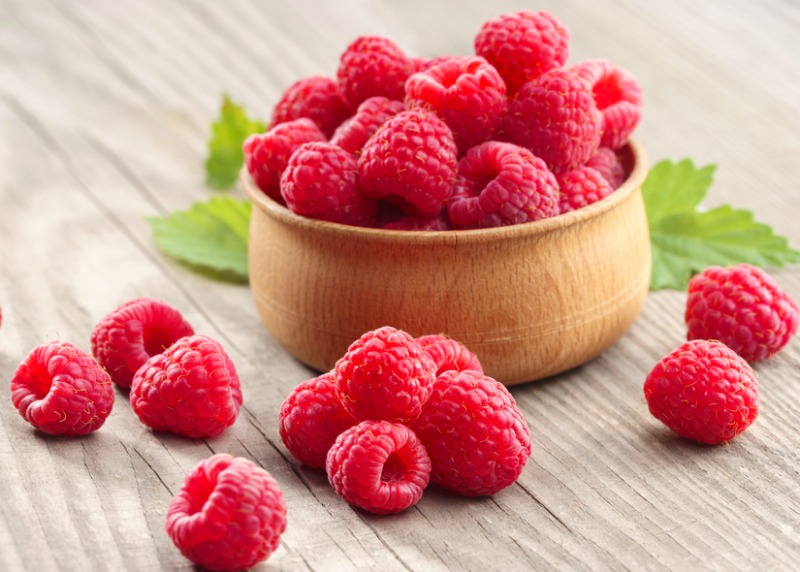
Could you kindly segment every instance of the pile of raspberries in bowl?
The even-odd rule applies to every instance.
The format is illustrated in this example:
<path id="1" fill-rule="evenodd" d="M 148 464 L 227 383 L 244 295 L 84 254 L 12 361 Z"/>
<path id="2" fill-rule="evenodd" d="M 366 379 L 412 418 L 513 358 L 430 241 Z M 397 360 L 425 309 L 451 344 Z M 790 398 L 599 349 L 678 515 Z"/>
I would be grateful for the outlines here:
<path id="1" fill-rule="evenodd" d="M 256 186 L 273 200 L 304 217 L 348 225 L 396 230 L 440 231 L 500 227 L 555 217 L 602 200 L 622 184 L 632 169 L 623 151 L 642 114 L 642 93 L 635 76 L 608 60 L 588 60 L 567 67 L 570 31 L 550 13 L 524 11 L 500 16 L 484 23 L 474 39 L 474 55 L 412 58 L 387 37 L 361 36 L 351 43 L 341 55 L 336 77 L 316 76 L 301 79 L 288 87 L 275 106 L 268 131 L 250 136 L 244 144 L 246 169 Z"/>

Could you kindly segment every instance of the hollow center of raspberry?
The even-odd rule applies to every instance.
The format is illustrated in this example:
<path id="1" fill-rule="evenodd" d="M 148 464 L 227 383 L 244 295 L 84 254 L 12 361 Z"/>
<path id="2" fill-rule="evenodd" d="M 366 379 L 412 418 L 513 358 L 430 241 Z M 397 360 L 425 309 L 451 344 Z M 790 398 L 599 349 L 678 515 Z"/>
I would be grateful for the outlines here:
<path id="1" fill-rule="evenodd" d="M 395 454 L 391 454 L 387 459 L 382 469 L 381 478 L 381 482 L 394 482 L 402 480 L 405 476 L 406 470 L 400 458 Z"/>
<path id="2" fill-rule="evenodd" d="M 202 511 L 205 505 L 211 496 L 217 483 L 204 474 L 202 476 L 194 479 L 189 486 L 189 493 L 190 505 L 187 514 L 192 515 Z"/>
<path id="3" fill-rule="evenodd" d="M 618 80 L 614 76 L 610 76 L 596 83 L 593 89 L 593 93 L 594 99 L 599 110 L 603 110 L 621 100 L 621 90 Z"/>
<path id="4" fill-rule="evenodd" d="M 50 391 L 52 384 L 52 379 L 45 364 L 33 363 L 30 367 L 30 387 L 31 389 L 38 399 L 43 399 Z"/>
<path id="5" fill-rule="evenodd" d="M 146 329 L 143 334 L 143 340 L 146 353 L 151 356 L 151 357 L 162 353 L 176 341 L 170 333 L 160 328 L 151 327 Z"/>

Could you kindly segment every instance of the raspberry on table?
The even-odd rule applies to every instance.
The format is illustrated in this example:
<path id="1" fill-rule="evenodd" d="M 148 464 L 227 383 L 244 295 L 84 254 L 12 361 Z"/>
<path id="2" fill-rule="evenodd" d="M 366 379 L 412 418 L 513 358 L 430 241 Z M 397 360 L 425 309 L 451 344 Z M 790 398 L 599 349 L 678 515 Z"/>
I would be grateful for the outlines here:
<path id="1" fill-rule="evenodd" d="M 331 371 L 299 384 L 282 403 L 279 415 L 279 432 L 283 442 L 291 454 L 300 462 L 310 467 L 324 468 L 328 451 L 335 440 L 341 433 L 356 424 L 356 419 L 345 410 L 336 390 L 335 372 Z"/>
<path id="2" fill-rule="evenodd" d="M 596 170 L 590 167 L 582 166 L 557 176 L 559 188 L 559 209 L 561 213 L 570 212 L 592 204 L 609 195 L 614 190 L 606 179 Z"/>
<path id="3" fill-rule="evenodd" d="M 590 86 L 596 105 L 602 116 L 602 134 L 600 145 L 617 151 L 625 144 L 639 122 L 641 117 L 643 104 L 642 91 L 638 82 L 632 74 L 608 60 L 598 59 L 579 63 L 570 68 Z"/>
<path id="4" fill-rule="evenodd" d="M 626 169 L 616 152 L 608 147 L 600 147 L 587 161 L 585 166 L 594 169 L 600 173 L 614 190 L 620 187 L 627 177 Z"/>
<path id="5" fill-rule="evenodd" d="M 712 266 L 692 278 L 689 283 L 685 314 L 685 320 L 688 328 L 687 339 L 714 339 L 724 343 L 748 362 L 768 358 L 783 348 L 797 331 L 800 320 L 800 309 L 795 301 L 763 270 L 747 263 L 727 268 Z"/>
<path id="6" fill-rule="evenodd" d="M 416 340 L 431 357 L 437 368 L 435 373 L 437 377 L 446 371 L 451 370 L 461 371 L 466 370 L 472 370 L 483 373 L 483 369 L 477 356 L 465 346 L 459 342 L 442 334 L 431 334 L 417 337 Z"/>
<path id="7" fill-rule="evenodd" d="M 572 70 L 554 69 L 523 86 L 509 104 L 509 108 L 498 137 L 526 148 L 545 161 L 550 169 L 557 174 L 582 166 L 598 148 L 602 132 L 602 118 L 588 85 Z"/>
<path id="8" fill-rule="evenodd" d="M 330 142 L 355 155 L 359 156 L 364 145 L 367 141 L 383 123 L 391 117 L 405 110 L 405 106 L 402 101 L 392 100 L 385 97 L 377 96 L 368 99 L 360 104 L 355 114 L 339 126 L 334 133 Z"/>
<path id="9" fill-rule="evenodd" d="M 281 488 L 270 473 L 249 460 L 224 454 L 215 454 L 199 463 L 186 477 L 179 491 L 173 498 L 168 508 L 165 527 L 167 534 L 183 555 L 194 563 L 207 569 L 228 571 L 248 569 L 266 559 L 276 550 L 287 523 L 287 509 Z"/>
<path id="10" fill-rule="evenodd" d="M 165 302 L 147 297 L 140 297 L 124 303 L 102 318 L 95 326 L 91 335 L 91 347 L 93 355 L 100 365 L 106 369 L 114 382 L 120 387 L 129 388 L 135 373 L 148 359 L 161 353 L 179 339 L 194 333 L 190 324 L 186 321 L 178 310 Z"/>
<path id="11" fill-rule="evenodd" d="M 355 226 L 370 226 L 374 219 L 377 208 L 376 202 L 362 193 L 358 183 L 358 164 L 354 155 L 337 146 L 327 142 L 312 142 L 301 145 L 291 156 L 280 182 L 282 196 L 288 208 L 294 213 L 311 218 Z"/>
<path id="12" fill-rule="evenodd" d="M 17 368 L 10 382 L 11 399 L 21 416 L 38 430 L 49 435 L 68 436 L 85 435 L 100 428 L 111 413 L 115 398 L 111 380 L 107 372 L 87 353 L 70 343 L 55 341 L 35 347 Z"/>
<path id="13" fill-rule="evenodd" d="M 490 141 L 470 149 L 458 164 L 458 175 L 453 193 L 447 204 L 447 210 L 453 226 L 457 228 L 493 227 L 518 224 L 559 215 L 558 204 L 559 193 L 557 181 L 544 162 L 528 150 L 510 143 Z"/>
<path id="14" fill-rule="evenodd" d="M 336 439 L 327 456 L 326 470 L 331 484 L 338 494 L 348 502 L 367 511 L 378 514 L 391 514 L 400 512 L 417 503 L 430 479 L 431 461 L 419 439 L 410 428 L 402 424 L 385 421 L 366 420 L 345 431 Z"/>
<path id="15" fill-rule="evenodd" d="M 339 359 L 335 366 L 337 390 L 346 410 L 358 420 L 372 419 L 402 422 L 408 422 L 416 418 L 427 398 L 434 379 L 436 367 L 428 353 L 405 331 L 386 326 L 367 332 L 352 343 L 343 357 Z"/>
<path id="16" fill-rule="evenodd" d="M 311 119 L 317 126 L 326 138 L 330 137 L 339 125 L 353 114 L 353 109 L 344 98 L 337 82 L 332 78 L 321 76 L 313 76 L 296 81 L 282 95 L 273 110 L 271 126 L 303 118 Z"/>
<path id="17" fill-rule="evenodd" d="M 345 98 L 354 108 L 370 97 L 381 96 L 394 100 L 402 100 L 404 95 L 404 83 L 414 69 L 414 62 L 392 41 L 382 36 L 361 36 L 351 43 L 341 55 L 337 75 L 340 88 Z"/>
<path id="18" fill-rule="evenodd" d="M 531 453 L 530 432 L 513 397 L 502 384 L 478 371 L 466 370 L 460 372 L 452 370 L 442 373 L 435 381 L 429 398 L 419 416 L 411 425 L 432 459 L 431 481 L 463 496 L 477 496 L 492 495 L 517 481 Z"/>
<path id="19" fill-rule="evenodd" d="M 217 436 L 234 423 L 242 403 L 242 396 L 239 379 L 233 363 L 218 342 L 204 335 L 194 335 L 180 339 L 164 352 L 148 360 L 135 374 L 131 388 L 130 401 L 133 410 L 144 424 L 156 431 L 167 431 L 195 439 Z"/>
<path id="20" fill-rule="evenodd" d="M 304 143 L 318 141 L 325 141 L 326 137 L 312 120 L 307 118 L 301 118 L 274 126 L 265 133 L 251 135 L 245 140 L 243 147 L 246 168 L 256 184 L 265 194 L 280 204 L 285 204 L 280 192 L 280 179 L 293 152 Z"/>
<path id="21" fill-rule="evenodd" d="M 449 126 L 460 154 L 464 153 L 471 147 L 491 138 L 502 120 L 507 105 L 505 84 L 495 68 L 481 56 L 457 58 L 452 57 L 410 76 L 405 85 L 405 104 L 408 109 L 421 108 L 434 112 Z"/>
<path id="22" fill-rule="evenodd" d="M 475 53 L 483 57 L 496 68 L 505 82 L 509 94 L 513 95 L 526 83 L 553 69 L 562 67 L 568 58 L 570 36 L 569 31 L 557 18 L 546 12 L 520 11 L 499 16 L 484 23 L 474 41 Z"/>
<path id="23" fill-rule="evenodd" d="M 422 109 L 403 111 L 388 119 L 366 143 L 358 160 L 360 183 L 363 190 L 368 196 L 380 199 L 386 199 L 396 204 L 408 214 L 426 217 L 436 217 L 453 190 L 457 166 L 457 149 L 450 129 L 437 115 Z"/>
<path id="24" fill-rule="evenodd" d="M 653 416 L 678 435 L 707 444 L 717 444 L 731 440 L 751 425 L 758 415 L 758 387 L 755 375 L 747 362 L 721 342 L 704 340 L 692 340 L 681 345 L 656 364 L 645 380 L 644 393 L 649 409 Z"/>

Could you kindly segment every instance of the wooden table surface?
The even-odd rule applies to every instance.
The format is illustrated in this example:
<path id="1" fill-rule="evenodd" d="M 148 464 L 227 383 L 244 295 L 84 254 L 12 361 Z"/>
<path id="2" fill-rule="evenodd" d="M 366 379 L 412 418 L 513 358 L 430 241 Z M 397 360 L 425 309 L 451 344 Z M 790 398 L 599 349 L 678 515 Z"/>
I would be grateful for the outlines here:
<path id="1" fill-rule="evenodd" d="M 257 116 L 267 118 L 281 91 L 301 76 L 335 73 L 340 51 L 359 34 L 387 34 L 412 55 L 467 54 L 483 20 L 521 8 L 550 10 L 572 30 L 570 63 L 593 57 L 610 58 L 638 76 L 645 92 L 645 114 L 637 133 L 652 159 L 692 157 L 697 164 L 717 163 L 718 171 L 707 205 L 729 203 L 751 211 L 800 246 L 800 60 L 793 51 L 800 26 L 800 5 L 788 1 L 558 2 L 453 2 L 422 0 L 367 2 L 6 0 L 0 1 L 0 300 L 3 311 L 0 345 L 0 570 L 167 570 L 191 568 L 163 532 L 167 505 L 189 469 L 215 451 L 244 456 L 267 468 L 284 488 L 290 523 L 277 552 L 258 570 L 697 570 L 701 569 L 788 570 L 800 563 L 800 338 L 758 369 L 761 416 L 747 432 L 726 446 L 703 447 L 675 437 L 649 415 L 642 393 L 643 379 L 654 363 L 684 340 L 684 292 L 651 292 L 637 322 L 617 344 L 587 365 L 549 380 L 512 388 L 532 431 L 533 454 L 518 483 L 492 497 L 466 500 L 430 488 L 416 507 L 394 517 L 376 517 L 356 511 L 335 495 L 324 474 L 293 463 L 277 433 L 278 408 L 290 389 L 313 374 L 283 351 L 261 325 L 247 286 L 217 282 L 194 273 L 158 252 L 144 216 L 161 215 L 211 197 L 202 173 L 209 127 L 225 90 Z M 195 441 L 151 432 L 137 421 L 121 391 L 107 424 L 86 439 L 44 438 L 21 419 L 10 402 L 8 382 L 18 364 L 35 345 L 59 338 L 88 349 L 93 324 L 119 303 L 137 296 L 161 297 L 179 308 L 197 331 L 219 339 L 237 364 L 246 400 L 237 423 L 220 438 Z M 790 295 L 800 299 L 800 265 L 773 272 Z"/>

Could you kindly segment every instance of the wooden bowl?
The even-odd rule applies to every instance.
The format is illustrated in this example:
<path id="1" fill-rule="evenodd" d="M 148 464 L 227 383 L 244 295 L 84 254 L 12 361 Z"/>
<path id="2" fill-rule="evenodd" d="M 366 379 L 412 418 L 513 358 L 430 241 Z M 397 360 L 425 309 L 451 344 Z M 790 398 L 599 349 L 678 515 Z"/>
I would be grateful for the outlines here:
<path id="1" fill-rule="evenodd" d="M 643 148 L 634 140 L 625 149 L 632 171 L 624 184 L 607 198 L 580 210 L 536 222 L 498 228 L 454 231 L 397 231 L 353 227 L 300 217 L 265 196 L 243 169 L 242 183 L 254 207 L 250 226 L 249 265 L 251 290 L 262 320 L 271 335 L 295 358 L 319 371 L 330 370 L 352 342 L 365 332 L 387 324 L 405 330 L 414 336 L 443 332 L 476 352 L 487 374 L 508 385 L 543 378 L 583 364 L 613 344 L 633 324 L 647 295 L 650 273 L 650 247 L 647 222 L 640 189 L 649 168 Z"/>

